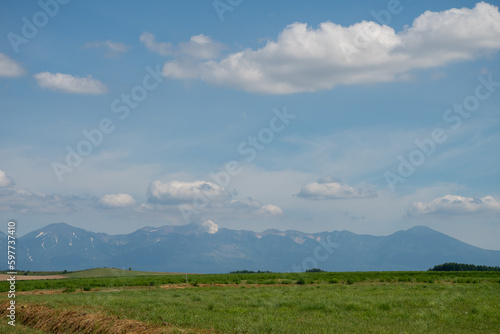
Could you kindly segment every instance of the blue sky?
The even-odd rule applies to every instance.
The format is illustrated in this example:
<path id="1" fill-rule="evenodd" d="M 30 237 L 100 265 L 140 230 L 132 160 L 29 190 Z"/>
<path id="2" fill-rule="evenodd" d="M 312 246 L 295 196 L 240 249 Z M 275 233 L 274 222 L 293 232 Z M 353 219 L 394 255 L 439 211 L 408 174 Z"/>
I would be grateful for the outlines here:
<path id="1" fill-rule="evenodd" d="M 144 226 L 197 223 L 213 233 L 220 227 L 260 231 L 270 228 L 311 232 L 339 230 L 381 235 L 422 224 L 483 248 L 500 249 L 500 175 L 498 167 L 500 84 L 500 14 L 494 2 L 454 1 L 360 1 L 344 3 L 321 1 L 154 1 L 142 2 L 55 0 L 21 3 L 11 0 L 0 3 L 0 217 L 17 219 L 20 234 L 60 221 L 93 231 L 113 234 L 128 233 Z"/>

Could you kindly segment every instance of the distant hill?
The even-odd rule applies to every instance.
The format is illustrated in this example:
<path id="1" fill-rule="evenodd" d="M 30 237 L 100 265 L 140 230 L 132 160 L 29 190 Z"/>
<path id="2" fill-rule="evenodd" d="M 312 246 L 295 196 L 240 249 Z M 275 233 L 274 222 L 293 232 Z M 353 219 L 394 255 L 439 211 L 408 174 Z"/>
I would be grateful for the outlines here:
<path id="1" fill-rule="evenodd" d="M 146 227 L 125 235 L 111 235 L 91 232 L 62 223 L 49 225 L 17 239 L 17 269 L 36 271 L 47 270 L 65 270 L 72 271 L 100 267 L 111 267 L 144 271 L 213 273 L 221 273 L 240 270 L 292 272 L 315 268 L 330 271 L 426 270 L 438 264 L 449 262 L 494 266 L 500 265 L 500 251 L 485 250 L 468 244 L 426 227 L 419 226 L 387 236 L 358 235 L 347 231 L 322 232 L 310 234 L 297 231 L 268 230 L 261 233 L 241 230 L 221 229 L 212 235 L 194 224 L 183 226 Z M 6 244 L 5 235 L 0 235 L 0 245 Z M 2 247 L 1 252 L 6 252 L 6 247 Z"/>
<path id="2" fill-rule="evenodd" d="M 151 275 L 174 274 L 180 274 L 178 273 L 173 273 L 151 272 L 137 271 L 112 268 L 95 268 L 79 271 L 75 271 L 61 274 L 68 278 L 85 278 L 90 277 L 94 278 L 99 277 L 129 277 Z"/>

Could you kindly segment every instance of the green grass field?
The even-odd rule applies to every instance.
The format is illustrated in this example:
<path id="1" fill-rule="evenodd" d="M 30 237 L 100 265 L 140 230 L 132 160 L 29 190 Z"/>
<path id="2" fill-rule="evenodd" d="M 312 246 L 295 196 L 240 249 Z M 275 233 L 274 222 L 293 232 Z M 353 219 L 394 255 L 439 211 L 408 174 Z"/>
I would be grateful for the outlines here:
<path id="1" fill-rule="evenodd" d="M 479 272 L 330 272 L 308 273 L 264 273 L 242 274 L 188 274 L 188 283 L 193 285 L 200 284 L 258 284 L 271 285 L 276 284 L 287 285 L 300 283 L 307 284 L 351 284 L 363 282 L 370 283 L 378 283 L 382 282 L 391 283 L 405 282 L 416 283 L 500 283 L 500 272 Z M 159 274 L 153 275 L 149 272 L 137 272 L 106 268 L 70 273 L 74 278 L 54 280 L 39 280 L 17 281 L 17 291 L 28 291 L 42 289 L 53 289 L 72 288 L 76 289 L 85 287 L 90 288 L 108 287 L 155 286 L 166 284 L 178 284 L 186 282 L 185 275 Z M 0 281 L 0 292 L 8 291 L 9 283 Z"/>
<path id="2" fill-rule="evenodd" d="M 73 292 L 47 291 L 43 294 L 39 291 L 28 292 L 15 297 L 19 306 L 41 307 L 52 312 L 49 318 L 59 326 L 70 326 L 71 316 L 62 316 L 59 312 L 73 311 L 93 319 L 108 319 L 132 321 L 153 329 L 137 331 L 143 333 L 159 333 L 163 327 L 166 333 L 192 332 L 243 333 L 500 333 L 500 272 L 361 272 L 355 273 L 237 274 L 213 275 L 191 275 L 189 285 L 181 284 L 185 279 L 184 275 L 75 278 L 53 281 L 67 284 L 66 289 L 76 283 L 89 286 L 94 282 L 104 286 L 93 286 L 88 292 L 76 287 Z M 126 281 L 139 283 L 141 279 L 145 282 L 156 279 L 154 286 L 135 284 L 117 285 Z M 36 312 L 25 319 L 38 317 L 35 323 L 43 323 L 43 317 Z M 171 286 L 162 286 L 159 281 L 174 281 Z M 80 329 L 76 331 L 63 330 L 59 333 L 73 333 L 84 332 Z M 224 286 L 211 286 L 211 282 L 231 284 Z M 0 326 L 0 333 L 8 329 L 3 322 Z M 17 283 L 43 283 L 47 281 L 28 281 Z M 28 326 L 21 333 L 32 333 Z M 94 333 L 107 333 L 112 331 L 99 331 Z M 6 301 L 4 294 L 0 301 Z"/>

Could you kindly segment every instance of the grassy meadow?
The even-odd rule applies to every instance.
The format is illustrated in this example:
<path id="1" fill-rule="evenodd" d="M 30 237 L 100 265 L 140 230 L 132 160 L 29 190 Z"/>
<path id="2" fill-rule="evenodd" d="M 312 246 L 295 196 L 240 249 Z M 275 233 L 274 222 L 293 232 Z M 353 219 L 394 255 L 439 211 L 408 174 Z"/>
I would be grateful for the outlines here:
<path id="1" fill-rule="evenodd" d="M 257 273 L 235 274 L 187 274 L 188 284 L 196 286 L 201 285 L 225 284 L 246 285 L 250 284 L 269 285 L 320 284 L 344 284 L 367 283 L 427 283 L 431 284 L 438 283 L 500 283 L 500 272 L 486 272 L 482 271 L 472 272 L 427 272 L 322 272 L 300 273 Z M 159 286 L 167 284 L 179 284 L 186 283 L 186 274 L 170 274 L 132 271 L 116 269 L 100 268 L 62 274 L 67 279 L 49 280 L 37 280 L 17 281 L 16 286 L 17 291 L 28 291 L 44 289 L 75 289 L 114 288 L 140 286 Z M 0 292 L 8 291 L 8 282 L 0 282 Z"/>
<path id="2" fill-rule="evenodd" d="M 326 273 L 280 273 L 201 275 L 188 275 L 189 284 L 185 284 L 185 275 L 136 275 L 132 272 L 113 277 L 88 277 L 89 272 L 81 272 L 80 279 L 75 277 L 50 281 L 18 281 L 19 288 L 26 284 L 24 292 L 19 292 L 16 301 L 21 308 L 20 322 L 31 326 L 23 328 L 28 333 L 34 327 L 50 333 L 290 333 L 500 333 L 500 272 L 386 272 Z M 59 284 L 52 290 L 44 285 L 51 282 Z M 7 301 L 3 294 L 0 302 Z M 82 323 L 75 324 L 79 316 Z M 6 327 L 1 323 L 0 332 Z"/>

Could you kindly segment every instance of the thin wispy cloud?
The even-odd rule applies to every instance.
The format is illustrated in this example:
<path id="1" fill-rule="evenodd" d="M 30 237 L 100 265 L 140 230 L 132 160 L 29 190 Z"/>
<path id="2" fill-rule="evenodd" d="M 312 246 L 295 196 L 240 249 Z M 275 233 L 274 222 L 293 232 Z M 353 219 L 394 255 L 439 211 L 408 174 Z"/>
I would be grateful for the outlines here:
<path id="1" fill-rule="evenodd" d="M 500 202 L 491 196 L 485 196 L 481 198 L 475 198 L 456 195 L 447 195 L 428 202 L 415 202 L 411 204 L 408 210 L 408 215 L 415 216 L 459 216 L 492 213 L 500 214 Z"/>
<path id="2" fill-rule="evenodd" d="M 170 43 L 161 42 L 157 42 L 155 37 L 152 33 L 144 32 L 140 37 L 140 41 L 152 52 L 167 56 L 174 56 L 183 58 L 183 60 L 190 59 L 214 59 L 220 56 L 222 51 L 227 48 L 224 44 L 214 41 L 209 37 L 203 34 L 192 36 L 189 42 L 182 42 L 177 45 L 174 45 Z"/>
<path id="3" fill-rule="evenodd" d="M 34 75 L 37 82 L 40 87 L 55 91 L 57 92 L 75 94 L 90 94 L 92 95 L 103 94 L 107 91 L 106 87 L 103 83 L 89 75 L 85 77 L 79 77 L 68 74 L 56 73 L 42 72 Z"/>
<path id="4" fill-rule="evenodd" d="M 148 202 L 153 203 L 160 204 L 175 205 L 185 203 L 192 203 L 194 199 L 199 198 L 202 196 L 210 199 L 210 201 L 223 201 L 228 199 L 230 195 L 225 189 L 213 183 L 205 181 L 181 182 L 183 181 L 162 182 L 157 180 L 149 184 L 147 192 Z"/>
<path id="5" fill-rule="evenodd" d="M 74 198 L 72 197 L 62 196 L 57 194 L 37 193 L 22 189 L 8 188 L 10 189 L 0 189 L 0 211 L 15 212 L 22 214 L 67 214 L 74 213 L 75 209 L 73 203 Z"/>
<path id="6" fill-rule="evenodd" d="M 130 47 L 122 43 L 116 42 L 110 41 L 112 40 L 109 40 L 105 41 L 99 41 L 87 42 L 85 46 L 87 47 L 85 48 L 98 48 L 103 49 L 106 51 L 106 55 L 110 57 L 112 57 L 116 56 L 121 53 L 125 53 L 125 52 L 129 51 Z"/>
<path id="7" fill-rule="evenodd" d="M 305 184 L 301 189 L 297 196 L 305 199 L 314 200 L 325 200 L 346 199 L 369 198 L 377 197 L 377 192 L 372 190 L 366 189 L 356 188 L 341 182 L 341 180 L 328 176 L 326 176 L 319 179 L 315 182 Z"/>
<path id="8" fill-rule="evenodd" d="M 34 192 L 24 189 L 14 187 L 15 183 L 13 179 L 6 174 L 4 170 L 0 170 L 0 212 L 15 212 L 25 214 L 66 214 L 75 212 L 73 202 L 76 200 L 82 200 L 77 196 L 64 196 L 53 193 L 49 194 L 40 192 Z"/>
<path id="9" fill-rule="evenodd" d="M 263 215 L 273 215 L 277 216 L 283 214 L 283 210 L 279 207 L 275 205 L 271 204 L 263 205 L 261 202 L 251 198 L 247 198 L 238 200 L 234 199 L 224 202 L 220 207 L 224 209 L 235 210 L 233 211 L 238 212 L 244 215 L 252 214 Z"/>
<path id="10" fill-rule="evenodd" d="M 145 33 L 142 33 L 139 39 L 146 47 L 146 48 L 152 52 L 165 56 L 169 55 L 173 55 L 173 47 L 171 43 L 159 42 L 157 42 L 155 37 L 154 34 L 147 32 L 143 32 Z"/>

